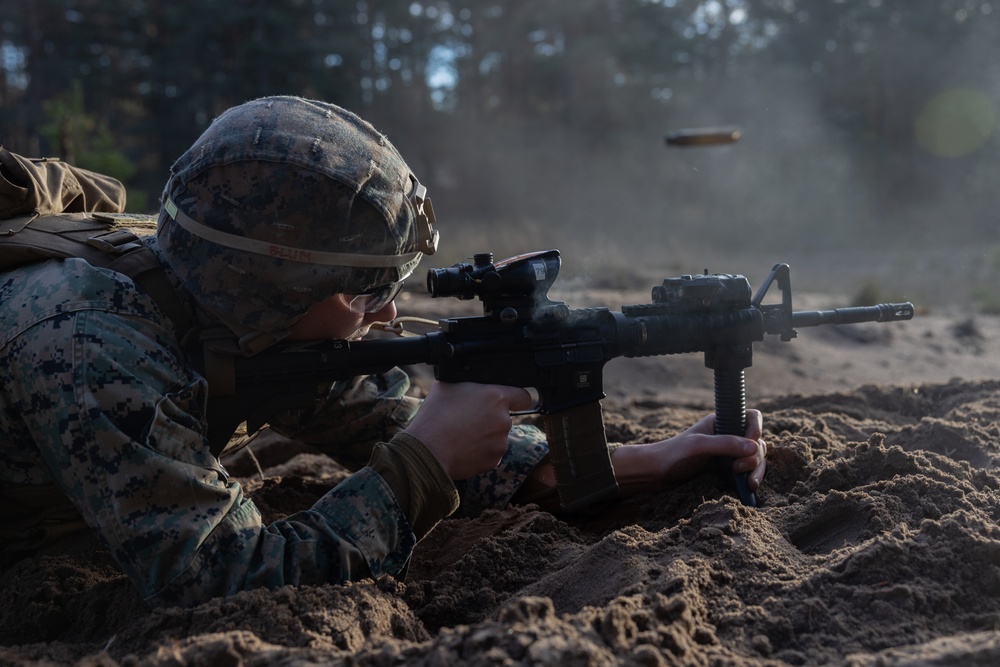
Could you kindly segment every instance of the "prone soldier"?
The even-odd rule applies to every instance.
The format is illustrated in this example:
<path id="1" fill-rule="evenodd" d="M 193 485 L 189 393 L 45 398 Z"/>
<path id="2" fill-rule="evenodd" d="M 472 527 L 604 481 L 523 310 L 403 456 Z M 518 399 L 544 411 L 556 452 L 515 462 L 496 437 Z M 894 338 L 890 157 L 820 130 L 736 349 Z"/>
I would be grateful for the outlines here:
<path id="1" fill-rule="evenodd" d="M 174 164 L 162 197 L 156 234 L 142 240 L 179 305 L 180 317 L 131 275 L 72 257 L 37 262 L 0 273 L 0 363 L 5 370 L 0 399 L 0 529 L 7 562 L 79 528 L 95 530 L 149 605 L 191 605 L 251 588 L 343 582 L 382 575 L 402 576 L 416 542 L 447 515 L 537 499 L 553 491 L 554 477 L 543 432 L 512 423 L 511 413 L 532 408 L 531 393 L 524 388 L 476 383 L 433 383 L 423 401 L 410 396 L 408 377 L 399 369 L 333 383 L 317 396 L 314 409 L 276 416 L 269 425 L 283 435 L 314 444 L 357 470 L 310 507 L 268 526 L 212 450 L 206 408 L 211 381 L 198 372 L 191 341 L 218 334 L 250 357 L 282 341 L 362 338 L 373 324 L 395 318 L 394 296 L 423 256 L 436 250 L 435 222 L 426 191 L 389 140 L 361 118 L 332 104 L 292 97 L 266 97 L 224 112 Z M 712 415 L 667 441 L 612 447 L 613 472 L 622 491 L 683 480 L 717 457 L 730 457 L 734 472 L 749 473 L 749 487 L 756 490 L 766 469 L 760 412 L 748 410 L 745 436 L 715 435 Z M 21 193 L 33 184 L 9 167 L 0 171 L 0 190 Z"/>

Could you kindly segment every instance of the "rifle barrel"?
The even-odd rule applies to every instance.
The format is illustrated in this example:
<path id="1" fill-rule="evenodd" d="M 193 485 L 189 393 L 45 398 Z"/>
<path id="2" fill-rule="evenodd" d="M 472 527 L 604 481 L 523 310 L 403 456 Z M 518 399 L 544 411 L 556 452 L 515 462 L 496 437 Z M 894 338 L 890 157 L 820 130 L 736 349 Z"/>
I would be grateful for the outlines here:
<path id="1" fill-rule="evenodd" d="M 792 313 L 792 327 L 807 327 L 830 324 L 847 324 L 867 322 L 884 322 L 906 320 L 912 319 L 914 315 L 914 307 L 912 303 L 888 303 L 869 306 L 851 307 L 817 311 L 800 311 Z"/>

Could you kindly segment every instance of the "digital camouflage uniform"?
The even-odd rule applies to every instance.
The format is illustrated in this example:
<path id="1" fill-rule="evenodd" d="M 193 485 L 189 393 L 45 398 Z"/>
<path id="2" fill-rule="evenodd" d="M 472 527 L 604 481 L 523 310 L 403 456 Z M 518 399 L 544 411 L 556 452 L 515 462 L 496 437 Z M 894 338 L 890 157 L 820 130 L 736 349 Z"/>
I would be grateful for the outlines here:
<path id="1" fill-rule="evenodd" d="M 288 414 L 271 422 L 278 432 L 318 445 L 335 457 L 364 466 L 309 508 L 265 527 L 255 507 L 209 449 L 206 422 L 207 381 L 191 368 L 178 332 L 153 299 L 124 275 L 70 258 L 45 261 L 0 275 L 0 363 L 6 371 L 0 398 L 0 500 L 7 511 L 0 524 L 7 547 L 30 548 L 71 528 L 76 513 L 104 539 L 114 557 L 150 605 L 185 605 L 255 587 L 344 581 L 403 572 L 417 540 L 459 504 L 458 491 L 423 445 L 401 431 L 420 404 L 407 394 L 409 382 L 402 370 L 336 384 L 318 400 L 316 413 L 292 419 Z M 175 165 L 166 189 L 157 237 L 145 241 L 165 266 L 174 289 L 204 328 L 225 323 L 249 354 L 280 340 L 307 308 L 334 293 L 357 293 L 407 277 L 426 248 L 416 228 L 409 170 L 388 141 L 362 120 L 332 105 L 289 98 L 264 98 L 225 113 Z M 539 431 L 526 427 L 513 430 L 507 455 L 496 471 L 461 484 L 463 505 L 470 511 L 506 504 L 548 449 Z M 286 255 L 267 257 L 211 242 L 177 223 L 177 217 L 220 230 L 285 248 L 326 249 L 341 254 L 342 265 L 304 262 Z"/>

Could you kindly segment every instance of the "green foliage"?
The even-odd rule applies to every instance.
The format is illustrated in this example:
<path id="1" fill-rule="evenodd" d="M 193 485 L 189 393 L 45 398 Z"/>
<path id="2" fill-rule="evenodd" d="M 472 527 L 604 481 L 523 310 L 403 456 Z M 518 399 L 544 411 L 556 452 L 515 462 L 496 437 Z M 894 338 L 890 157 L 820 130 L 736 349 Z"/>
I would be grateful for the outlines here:
<path id="1" fill-rule="evenodd" d="M 111 176 L 124 183 L 134 174 L 135 166 L 115 145 L 115 139 L 106 122 L 102 122 L 85 111 L 82 83 L 75 81 L 69 91 L 44 102 L 42 106 L 48 122 L 39 129 L 52 146 L 58 147 L 61 159 L 75 166 Z M 144 197 L 140 196 L 137 202 L 129 202 L 138 204 L 143 203 Z"/>
<path id="2" fill-rule="evenodd" d="M 988 0 L 881 0 L 877 2 L 807 2 L 803 0 L 572 0 L 421 0 L 398 3 L 332 0 L 33 0 L 7 3 L 0 27 L 0 142 L 18 152 L 54 154 L 128 180 L 131 203 L 156 200 L 172 163 L 224 109 L 261 95 L 292 94 L 327 100 L 354 110 L 388 134 L 433 192 L 441 217 L 487 224 L 498 219 L 537 220 L 539 225 L 571 223 L 580 238 L 604 229 L 662 246 L 676 235 L 730 248 L 774 248 L 777 242 L 822 245 L 961 237 L 978 242 L 994 223 L 997 114 L 994 68 L 999 13 Z M 745 137 L 735 146 L 679 151 L 664 148 L 661 137 L 672 128 L 740 124 Z M 976 92 L 975 103 L 958 105 L 963 114 L 933 113 L 936 99 L 957 86 Z M 938 149 L 931 153 L 918 140 L 931 130 Z M 977 140 L 964 151 L 954 143 L 971 131 Z"/>

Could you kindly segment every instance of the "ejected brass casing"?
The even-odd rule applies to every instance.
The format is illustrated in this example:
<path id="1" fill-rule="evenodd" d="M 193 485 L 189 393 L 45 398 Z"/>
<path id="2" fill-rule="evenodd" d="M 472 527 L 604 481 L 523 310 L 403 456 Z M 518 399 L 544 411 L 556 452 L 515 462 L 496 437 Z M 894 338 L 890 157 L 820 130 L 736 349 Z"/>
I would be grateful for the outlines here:
<path id="1" fill-rule="evenodd" d="M 685 147 L 713 145 L 737 142 L 741 135 L 741 130 L 734 126 L 681 129 L 668 133 L 665 140 L 668 145 Z"/>

